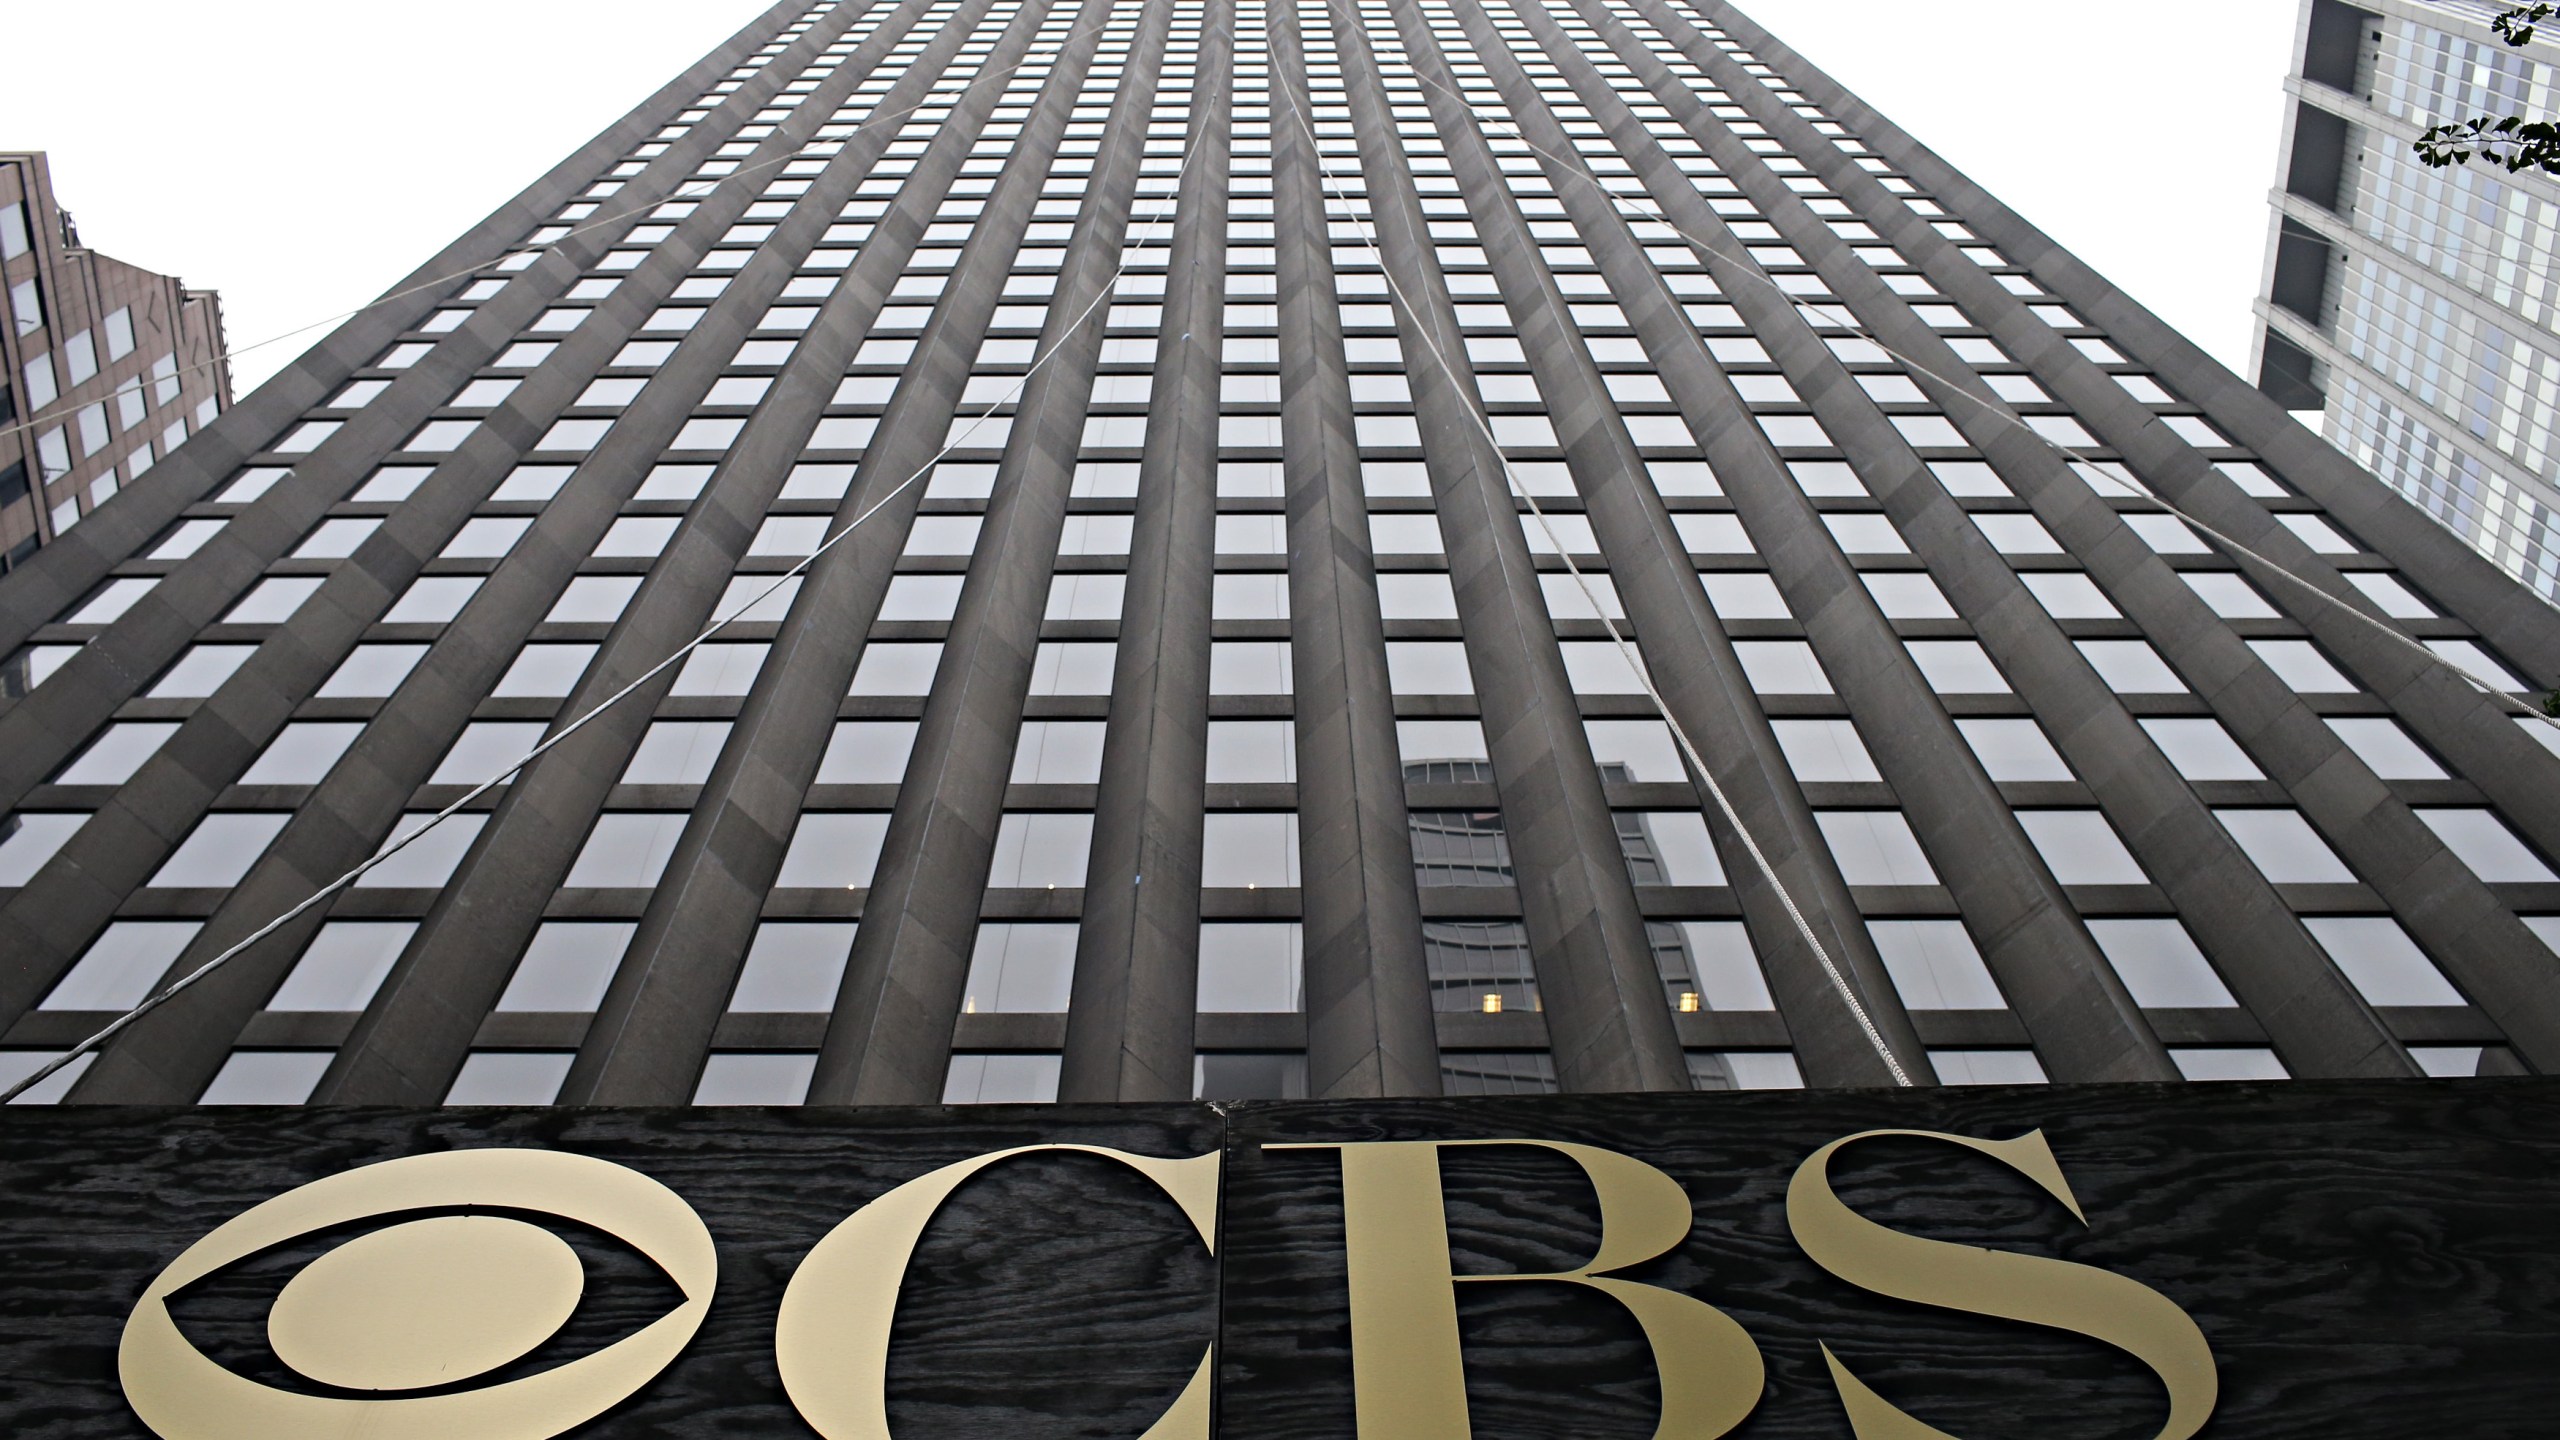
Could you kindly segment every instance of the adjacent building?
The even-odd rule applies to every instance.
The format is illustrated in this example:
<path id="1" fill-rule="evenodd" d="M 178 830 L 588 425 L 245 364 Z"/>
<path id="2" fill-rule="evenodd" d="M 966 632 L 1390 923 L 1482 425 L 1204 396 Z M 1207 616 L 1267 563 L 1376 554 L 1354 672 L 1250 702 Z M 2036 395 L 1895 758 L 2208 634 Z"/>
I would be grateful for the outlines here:
<path id="1" fill-rule="evenodd" d="M 2560 1068 L 2560 751 L 2516 696 L 2560 679 L 2560 624 L 2537 596 L 2197 349 L 1727 4 L 1681 0 L 786 0 L 198 434 L 135 489 L 0 581 L 0 1052 L 19 1075 L 271 922 L 549 740 L 523 770 L 119 1037 L 42 1092 L 72 1102 L 625 1104 L 1116 1100 L 1869 1085 L 2511 1073 Z"/>
<path id="2" fill-rule="evenodd" d="M 2546 119 L 2556 111 L 2560 54 L 2549 26 L 2526 48 L 2506 47 L 2488 23 L 2509 6 L 2478 0 L 2306 0 L 2302 12 L 2263 298 L 2258 363 L 2260 386 L 2292 411 L 2323 411 L 2330 441 L 2547 599 L 2560 599 L 2560 459 L 2555 459 L 2554 428 L 2560 417 L 2560 182 L 2533 170 L 2514 175 L 2488 163 L 2430 170 L 2411 147 L 2432 124 L 2515 114 Z"/>
<path id="3" fill-rule="evenodd" d="M 7 324 L 0 334 L 0 566 L 14 568 L 169 455 L 231 403 L 230 378 L 218 296 L 86 248 L 55 195 L 45 154 L 39 152 L 0 152 L 0 287 L 6 290 Z"/>

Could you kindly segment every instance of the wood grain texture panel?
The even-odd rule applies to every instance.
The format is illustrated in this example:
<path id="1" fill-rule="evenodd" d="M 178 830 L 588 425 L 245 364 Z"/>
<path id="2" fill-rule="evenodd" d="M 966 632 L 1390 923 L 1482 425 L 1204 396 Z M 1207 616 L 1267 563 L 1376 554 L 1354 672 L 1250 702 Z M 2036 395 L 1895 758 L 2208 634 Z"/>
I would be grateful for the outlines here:
<path id="1" fill-rule="evenodd" d="M 770 1339 L 783 1288 L 813 1243 L 859 1205 L 938 1166 L 1024 1143 L 1088 1143 L 1166 1157 L 1226 1149 L 1221 1255 L 1213 1262 L 1172 1204 L 1126 1170 L 1083 1155 L 1009 1160 L 959 1189 L 928 1231 L 908 1274 L 891 1361 L 891 1423 L 899 1440 L 1110 1440 L 1143 1432 L 1218 1333 L 1220 1440 L 1354 1440 L 1337 1158 L 1322 1151 L 1265 1152 L 1270 1142 L 1517 1138 L 1581 1141 L 1635 1155 L 1671 1174 L 1691 1196 L 1696 1221 L 1684 1245 L 1628 1274 L 1720 1305 L 1752 1334 L 1769 1366 L 1762 1403 L 1737 1436 L 1847 1440 L 1817 1348 L 1824 1341 L 1885 1396 L 1963 1440 L 2138 1440 L 2161 1424 L 2160 1387 L 2128 1357 L 2086 1339 L 1875 1298 L 1806 1262 L 1783 1222 L 1785 1183 L 1807 1153 L 1857 1130 L 1920 1128 L 2001 1140 L 2042 1128 L 2089 1218 L 2086 1226 L 1997 1164 L 1938 1143 L 1879 1139 L 1841 1156 L 1836 1188 L 1862 1214 L 1916 1235 L 2062 1258 L 2136 1277 L 2186 1308 L 2216 1350 L 2224 1397 L 2206 1436 L 2278 1440 L 2547 1437 L 2560 1387 L 2560 1080 L 2525 1079 L 1405 1100 L 1197 1106 L 518 1111 L 17 1109 L 0 1116 L 0 1433 L 29 1440 L 141 1439 L 113 1380 L 115 1342 L 132 1298 L 184 1246 L 253 1203 L 349 1167 L 450 1148 L 539 1145 L 625 1163 L 668 1184 L 694 1204 L 721 1247 L 721 1288 L 702 1335 L 682 1360 L 581 1437 L 808 1436 L 778 1387 Z M 1656 1384 L 1641 1334 L 1609 1301 L 1571 1286 L 1467 1285 L 1458 1298 L 1475 1440 L 1647 1440 L 1655 1424 Z M 1460 1274 L 1519 1273 L 1578 1265 L 1598 1241 L 1589 1184 L 1552 1151 L 1493 1146 L 1444 1153 L 1444 1209 Z M 265 1308 L 285 1279 L 349 1232 L 331 1232 L 253 1259 L 181 1297 L 179 1322 L 203 1349 L 247 1374 L 290 1385 L 261 1340 Z M 591 1294 L 569 1331 L 523 1363 L 539 1369 L 612 1342 L 664 1311 L 672 1287 L 609 1237 L 558 1224 L 587 1261 Z"/>

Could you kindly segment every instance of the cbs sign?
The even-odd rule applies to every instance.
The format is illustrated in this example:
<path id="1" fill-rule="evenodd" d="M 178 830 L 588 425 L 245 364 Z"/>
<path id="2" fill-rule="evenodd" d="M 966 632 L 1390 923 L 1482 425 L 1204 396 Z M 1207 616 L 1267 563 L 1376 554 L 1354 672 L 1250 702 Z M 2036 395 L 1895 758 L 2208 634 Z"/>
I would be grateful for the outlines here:
<path id="1" fill-rule="evenodd" d="M 683 1197 L 633 1168 L 557 1150 L 489 1147 L 420 1155 L 355 1168 L 273 1197 L 205 1234 L 154 1278 L 125 1321 L 116 1368 L 132 1410 L 164 1440 L 546 1440 L 595 1419 L 642 1390 L 683 1353 L 708 1316 L 719 1265 L 711 1232 Z M 1766 1375 L 1758 1344 L 1710 1298 L 1618 1277 L 1684 1243 L 1694 1223 L 1689 1195 L 1663 1170 L 1612 1149 L 1545 1139 L 1268 1144 L 1290 1161 L 1339 1167 L 1357 1440 L 1471 1440 L 1457 1302 L 1459 1286 L 1535 1282 L 1578 1286 L 1624 1309 L 1647 1341 L 1660 1393 L 1656 1440 L 1709 1440 L 1732 1432 L 1760 1404 Z M 2145 1366 L 2167 1393 L 2168 1415 L 2153 1440 L 2188 1440 L 2211 1416 L 2219 1393 L 2215 1360 L 2194 1320 L 2159 1292 L 2113 1272 L 2045 1257 L 1921 1239 L 1863 1218 L 1833 1193 L 1829 1166 L 1839 1152 L 1880 1136 L 1944 1144 L 2008 1167 L 2085 1225 L 2078 1203 L 2041 1130 L 2003 1141 L 1921 1130 L 1863 1130 L 1818 1147 L 1797 1166 L 1785 1194 L 1786 1225 L 1807 1259 L 1842 1282 L 1898 1300 L 2069 1332 L 2107 1344 Z M 994 1150 L 911 1179 L 855 1210 L 801 1259 L 784 1293 L 772 1343 L 782 1383 L 799 1416 L 825 1440 L 890 1440 L 886 1376 L 893 1323 L 911 1255 L 939 1208 L 968 1179 L 1018 1156 L 1076 1151 L 1123 1165 L 1171 1199 L 1214 1254 L 1220 1194 L 1220 1154 L 1164 1159 L 1093 1145 L 1041 1144 Z M 1541 1148 L 1577 1166 L 1599 1201 L 1599 1242 L 1587 1261 L 1566 1271 L 1494 1275 L 1454 1274 L 1440 1175 L 1445 1151 L 1492 1145 Z M 275 1297 L 265 1318 L 268 1343 L 284 1366 L 329 1394 L 279 1388 L 244 1376 L 200 1352 L 171 1315 L 170 1300 L 187 1286 L 276 1246 L 356 1222 L 389 1220 L 306 1264 Z M 528 1213 L 591 1227 L 625 1241 L 672 1280 L 681 1302 L 635 1333 L 572 1362 L 468 1389 L 541 1348 L 578 1308 L 585 1277 L 577 1252 Z M 1870 1389 L 1825 1346 L 1822 1353 L 1854 1440 L 1947 1440 Z M 1214 1343 L 1179 1395 L 1139 1440 L 1209 1440 Z"/>

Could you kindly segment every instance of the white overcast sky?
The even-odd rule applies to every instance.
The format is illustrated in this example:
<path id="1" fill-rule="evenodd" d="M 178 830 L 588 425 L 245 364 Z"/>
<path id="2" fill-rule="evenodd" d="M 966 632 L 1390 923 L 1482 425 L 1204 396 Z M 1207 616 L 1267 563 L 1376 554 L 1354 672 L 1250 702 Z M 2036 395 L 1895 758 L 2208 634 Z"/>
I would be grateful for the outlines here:
<path id="1" fill-rule="evenodd" d="M 58 193 L 92 247 L 222 292 L 231 344 L 240 348 L 358 306 L 381 292 L 766 7 L 760 0 L 442 0 L 432 7 L 321 0 L 123 0 L 114 6 L 29 3 L 8 18 L 9 81 L 0 87 L 0 148 L 49 150 Z M 2038 0 L 1744 0 L 1749 13 L 2236 370 L 2247 358 L 2296 6 L 2291 0 L 2157 0 L 2135 7 Z M 234 368 L 244 394 L 326 331 L 238 353 Z"/>

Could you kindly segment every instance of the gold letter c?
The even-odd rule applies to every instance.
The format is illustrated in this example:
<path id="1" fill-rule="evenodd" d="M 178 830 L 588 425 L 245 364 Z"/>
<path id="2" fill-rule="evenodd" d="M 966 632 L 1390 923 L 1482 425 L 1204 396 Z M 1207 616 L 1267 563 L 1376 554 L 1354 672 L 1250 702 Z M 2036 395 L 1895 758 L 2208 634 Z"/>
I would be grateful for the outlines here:
<path id="1" fill-rule="evenodd" d="M 889 1440 L 885 1386 L 888 1351 L 897 1300 L 911 1255 L 925 1227 L 944 1201 L 966 1180 L 1002 1160 L 1026 1154 L 1072 1152 L 1099 1155 L 1135 1169 L 1177 1203 L 1214 1254 L 1220 1155 L 1214 1152 L 1186 1159 L 1152 1158 L 1097 1146 L 1046 1143 L 992 1152 L 947 1166 L 900 1185 L 849 1216 L 811 1250 L 787 1286 L 777 1321 L 775 1344 L 781 1380 L 801 1416 L 827 1440 Z M 1140 1440 L 1208 1440 L 1212 1345 L 1181 1394 Z"/>

